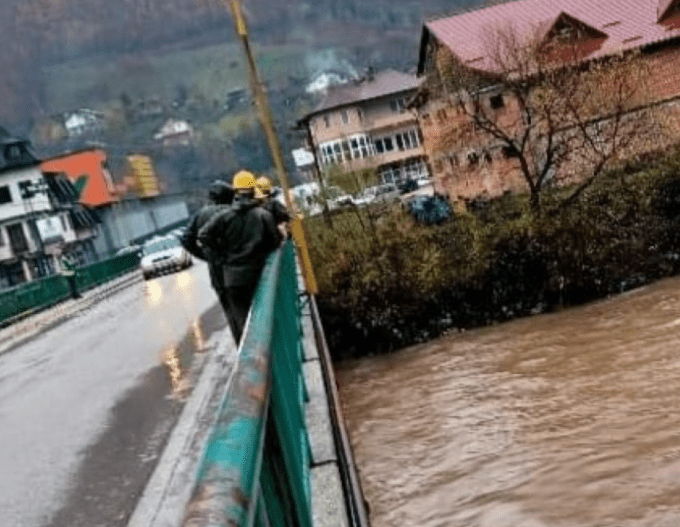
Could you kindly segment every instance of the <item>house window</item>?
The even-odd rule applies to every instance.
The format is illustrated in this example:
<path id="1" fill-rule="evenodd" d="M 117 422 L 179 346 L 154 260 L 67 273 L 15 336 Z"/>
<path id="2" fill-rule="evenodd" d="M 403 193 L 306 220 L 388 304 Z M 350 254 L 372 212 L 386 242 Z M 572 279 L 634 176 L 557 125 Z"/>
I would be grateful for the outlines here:
<path id="1" fill-rule="evenodd" d="M 483 156 L 482 156 L 485 163 L 490 164 L 492 163 L 492 158 L 491 154 L 487 151 L 484 151 Z"/>
<path id="2" fill-rule="evenodd" d="M 364 158 L 370 155 L 369 151 L 369 147 L 370 143 L 367 137 L 363 135 L 358 135 L 351 138 L 349 143 L 351 148 L 351 154 L 353 159 Z"/>
<path id="3" fill-rule="evenodd" d="M 396 145 L 398 149 L 398 150 L 402 151 L 406 148 L 405 147 L 403 140 L 402 134 L 396 134 L 395 139 Z"/>
<path id="4" fill-rule="evenodd" d="M 412 148 L 416 148 L 418 147 L 420 143 L 417 131 L 415 130 L 410 130 L 408 133 L 412 147 Z"/>
<path id="5" fill-rule="evenodd" d="M 352 159 L 350 147 L 348 141 L 342 141 L 342 149 L 344 157 L 345 158 L 343 159 L 348 161 Z"/>
<path id="6" fill-rule="evenodd" d="M 427 113 L 426 113 L 422 115 L 422 118 L 423 124 L 428 126 L 432 124 L 431 118 L 429 114 Z"/>
<path id="7" fill-rule="evenodd" d="M 341 111 L 341 115 L 342 123 L 344 124 L 348 124 L 349 122 L 349 115 L 347 110 L 343 110 Z"/>
<path id="8" fill-rule="evenodd" d="M 33 198 L 35 194 L 32 188 L 34 184 L 29 180 L 25 181 L 18 182 L 18 186 L 20 193 L 21 199 L 28 199 Z"/>
<path id="9" fill-rule="evenodd" d="M 367 138 L 364 136 L 360 136 L 359 139 L 359 144 L 361 151 L 362 157 L 368 157 L 369 153 L 369 149 L 368 148 L 369 144 Z"/>
<path id="10" fill-rule="evenodd" d="M 499 109 L 503 107 L 504 107 L 504 103 L 503 96 L 501 95 L 497 95 L 490 97 L 489 101 L 490 103 L 490 107 L 493 109 Z"/>
<path id="11" fill-rule="evenodd" d="M 358 120 L 361 121 L 363 120 L 363 111 L 359 108 L 358 107 L 357 112 Z"/>
<path id="12" fill-rule="evenodd" d="M 394 148 L 393 141 L 391 137 L 387 137 L 383 139 L 385 150 L 386 152 L 390 152 L 394 150 Z"/>
<path id="13" fill-rule="evenodd" d="M 3 232 L 2 228 L 0 228 L 0 247 L 4 246 L 5 244 Z"/>
<path id="14" fill-rule="evenodd" d="M 66 222 L 64 216 L 60 216 L 60 218 L 63 230 L 65 231 L 68 230 Z"/>
<path id="15" fill-rule="evenodd" d="M 18 160 L 21 156 L 21 148 L 17 145 L 11 145 L 7 147 L 5 151 L 5 155 L 8 160 Z"/>
<path id="16" fill-rule="evenodd" d="M 442 109 L 439 109 L 436 114 L 437 120 L 441 123 L 442 123 L 447 120 L 447 115 L 446 110 Z"/>
<path id="17" fill-rule="evenodd" d="M 352 151 L 352 157 L 355 159 L 360 157 L 360 153 L 358 139 L 354 138 L 350 140 L 350 144 Z"/>
<path id="18" fill-rule="evenodd" d="M 402 135 L 402 138 L 404 146 L 407 149 L 413 148 L 411 144 L 411 140 L 410 136 L 408 132 L 404 132 Z"/>
<path id="19" fill-rule="evenodd" d="M 3 186 L 1 187 L 0 188 L 0 204 L 11 203 L 12 199 L 10 191 L 8 186 Z"/>
<path id="20" fill-rule="evenodd" d="M 477 153 L 475 152 L 471 152 L 467 155 L 469 166 L 475 166 L 477 165 L 479 161 L 479 157 Z"/>
<path id="21" fill-rule="evenodd" d="M 379 139 L 375 139 L 374 142 L 374 146 L 377 153 L 380 154 L 384 153 L 385 149 L 383 139 L 381 138 Z"/>
<path id="22" fill-rule="evenodd" d="M 326 128 L 330 127 L 330 119 L 329 115 L 324 115 L 323 117 L 324 123 Z"/>
<path id="23" fill-rule="evenodd" d="M 408 178 L 415 179 L 424 174 L 425 174 L 425 170 L 424 163 L 420 160 L 416 159 L 408 161 L 404 164 L 404 169 L 405 177 Z"/>
<path id="24" fill-rule="evenodd" d="M 29 248 L 27 240 L 21 223 L 17 223 L 19 224 L 8 225 L 7 230 L 8 236 L 12 250 L 15 255 L 20 253 L 27 252 Z"/>
<path id="25" fill-rule="evenodd" d="M 335 163 L 341 163 L 343 159 L 342 156 L 342 147 L 340 142 L 334 142 L 333 144 L 334 160 Z"/>
<path id="26" fill-rule="evenodd" d="M 439 173 L 443 171 L 443 164 L 441 160 L 438 160 L 434 161 L 434 168 L 435 172 Z"/>
<path id="27" fill-rule="evenodd" d="M 395 113 L 403 113 L 405 110 L 405 101 L 402 97 L 401 99 L 394 99 L 390 100 L 390 109 Z"/>

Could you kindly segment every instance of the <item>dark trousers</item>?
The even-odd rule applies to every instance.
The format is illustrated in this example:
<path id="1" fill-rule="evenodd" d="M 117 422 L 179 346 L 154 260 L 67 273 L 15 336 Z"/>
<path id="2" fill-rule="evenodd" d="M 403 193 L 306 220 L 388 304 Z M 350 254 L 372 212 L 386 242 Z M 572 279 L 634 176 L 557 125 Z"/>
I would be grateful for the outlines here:
<path id="1" fill-rule="evenodd" d="M 67 280 L 69 285 L 71 296 L 74 299 L 82 298 L 77 289 L 76 281 L 76 277 L 74 276 L 67 276 Z"/>
<path id="2" fill-rule="evenodd" d="M 219 296 L 223 306 L 233 336 L 237 344 L 240 344 L 241 339 L 253 298 L 257 287 L 257 282 L 255 279 L 253 283 L 243 286 L 231 286 L 225 287 L 223 291 Z"/>

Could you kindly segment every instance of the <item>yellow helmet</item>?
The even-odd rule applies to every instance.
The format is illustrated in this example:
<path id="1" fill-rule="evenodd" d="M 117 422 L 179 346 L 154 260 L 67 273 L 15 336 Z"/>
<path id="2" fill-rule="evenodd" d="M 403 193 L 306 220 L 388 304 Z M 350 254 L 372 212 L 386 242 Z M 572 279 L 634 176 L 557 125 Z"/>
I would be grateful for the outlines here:
<path id="1" fill-rule="evenodd" d="M 256 182 L 257 186 L 261 193 L 267 195 L 271 194 L 272 190 L 272 184 L 269 178 L 263 176 L 258 178 Z"/>
<path id="2" fill-rule="evenodd" d="M 233 188 L 237 191 L 247 191 L 256 189 L 256 180 L 254 175 L 250 172 L 245 170 L 241 170 L 234 176 L 233 181 Z"/>

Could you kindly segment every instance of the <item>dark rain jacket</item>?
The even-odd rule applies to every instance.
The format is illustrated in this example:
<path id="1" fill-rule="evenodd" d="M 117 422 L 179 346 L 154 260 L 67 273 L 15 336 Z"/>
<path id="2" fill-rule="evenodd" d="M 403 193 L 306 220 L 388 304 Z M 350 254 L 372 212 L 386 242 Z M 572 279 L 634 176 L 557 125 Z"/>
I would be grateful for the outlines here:
<path id="1" fill-rule="evenodd" d="M 223 281 L 221 265 L 217 258 L 211 256 L 205 247 L 201 247 L 198 242 L 198 234 L 201 228 L 205 226 L 213 216 L 226 211 L 231 205 L 214 204 L 210 204 L 202 207 L 194 216 L 190 222 L 181 240 L 183 247 L 190 253 L 196 257 L 208 262 L 210 278 L 213 288 L 219 290 L 223 288 Z"/>
<path id="2" fill-rule="evenodd" d="M 291 218 L 285 206 L 276 199 L 272 197 L 263 202 L 262 207 L 266 210 L 271 213 L 274 219 L 276 225 L 289 222 Z"/>
<path id="3" fill-rule="evenodd" d="M 234 202 L 231 208 L 214 216 L 199 230 L 198 237 L 200 244 L 216 255 L 223 267 L 224 287 L 249 285 L 257 281 L 270 253 L 280 245 L 281 239 L 272 215 L 250 198 L 241 198 Z"/>

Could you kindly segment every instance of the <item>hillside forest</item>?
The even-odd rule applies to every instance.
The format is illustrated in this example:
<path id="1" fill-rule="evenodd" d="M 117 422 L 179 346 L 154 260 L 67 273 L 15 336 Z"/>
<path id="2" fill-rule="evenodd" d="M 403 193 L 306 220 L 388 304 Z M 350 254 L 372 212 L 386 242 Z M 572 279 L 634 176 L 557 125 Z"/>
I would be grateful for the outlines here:
<path id="1" fill-rule="evenodd" d="M 270 171 L 271 164 L 249 94 L 245 63 L 236 40 L 225 0 L 5 0 L 0 3 L 0 65 L 5 73 L 0 80 L 0 123 L 19 135 L 29 136 L 39 156 L 95 145 L 107 148 L 115 177 L 127 153 L 138 152 L 151 154 L 168 191 L 191 192 L 202 189 L 220 173 L 228 173 L 243 165 L 262 172 Z M 307 93 L 305 87 L 322 73 L 331 72 L 347 79 L 361 75 L 368 67 L 414 71 L 423 20 L 473 7 L 475 0 L 276 0 L 246 0 L 244 4 L 260 68 L 267 85 L 287 161 L 292 169 L 291 149 L 299 146 L 299 133 L 293 129 L 296 121 L 316 104 L 318 95 Z M 188 121 L 196 132 L 191 145 L 172 149 L 161 147 L 153 137 L 168 119 Z M 102 125 L 89 133 L 71 137 L 64 128 L 65 119 L 82 108 L 101 114 Z"/>

